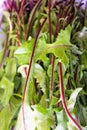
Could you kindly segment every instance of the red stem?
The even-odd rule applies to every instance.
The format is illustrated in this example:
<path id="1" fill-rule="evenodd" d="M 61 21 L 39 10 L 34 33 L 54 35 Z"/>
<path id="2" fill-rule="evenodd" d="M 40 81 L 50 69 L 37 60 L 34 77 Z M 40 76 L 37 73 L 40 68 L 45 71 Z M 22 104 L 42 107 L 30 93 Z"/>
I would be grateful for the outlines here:
<path id="1" fill-rule="evenodd" d="M 19 33 L 20 27 L 20 18 L 23 13 L 23 8 L 24 2 L 27 0 L 22 0 L 21 2 L 20 11 L 19 9 L 19 14 L 17 16 L 18 20 L 18 24 L 19 30 L 17 30 L 17 35 L 18 43 L 18 47 L 21 45 L 20 40 L 20 31 Z"/>
<path id="2" fill-rule="evenodd" d="M 19 20 L 23 12 L 23 8 L 24 2 L 27 0 L 22 0 L 21 3 L 21 4 L 19 12 Z"/>
<path id="3" fill-rule="evenodd" d="M 60 86 L 60 90 L 62 102 L 62 104 L 67 116 L 73 123 L 75 127 L 79 130 L 83 130 L 82 129 L 80 126 L 75 120 L 70 113 L 68 109 L 66 104 L 64 91 L 63 82 L 62 69 L 62 64 L 63 63 L 59 62 L 59 74 Z"/>
<path id="4" fill-rule="evenodd" d="M 36 46 L 36 44 L 38 39 L 39 33 L 40 35 L 41 30 L 47 19 L 45 18 L 42 23 L 37 32 L 36 37 L 34 43 L 33 50 L 32 48 L 32 53 L 30 59 L 29 66 L 27 74 L 26 81 L 24 87 L 24 91 L 22 105 L 22 109 L 23 115 L 24 129 L 26 130 L 25 127 L 25 123 L 24 110 L 24 103 L 26 92 L 26 90 L 29 78 L 32 65 L 32 63 L 33 59 Z"/>
<path id="5" fill-rule="evenodd" d="M 51 0 L 49 0 L 49 6 L 48 4 L 49 10 L 49 15 L 48 13 L 49 17 L 49 28 L 50 40 L 50 44 L 52 41 L 52 26 L 51 13 Z"/>

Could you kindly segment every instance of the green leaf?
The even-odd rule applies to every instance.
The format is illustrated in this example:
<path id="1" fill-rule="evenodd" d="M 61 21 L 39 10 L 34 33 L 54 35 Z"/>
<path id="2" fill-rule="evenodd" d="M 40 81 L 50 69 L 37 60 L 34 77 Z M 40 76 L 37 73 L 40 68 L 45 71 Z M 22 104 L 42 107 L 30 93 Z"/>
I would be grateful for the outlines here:
<path id="1" fill-rule="evenodd" d="M 40 130 L 50 130 L 50 128 L 49 124 L 47 120 L 45 120 L 41 121 L 39 124 L 38 122 L 37 129 Z"/>
<path id="2" fill-rule="evenodd" d="M 57 38 L 56 43 L 59 44 L 69 44 L 67 45 L 71 44 L 70 40 L 71 30 L 72 29 L 70 25 L 69 25 L 64 29 L 66 30 L 61 30 Z"/>
<path id="3" fill-rule="evenodd" d="M 29 82 L 29 84 L 27 89 L 27 93 L 26 96 L 27 94 L 27 99 L 30 105 L 31 103 L 32 105 L 32 101 L 34 101 L 36 103 L 41 99 L 38 99 L 36 92 L 36 91 L 33 80 L 31 79 Z"/>
<path id="4" fill-rule="evenodd" d="M 42 34 L 39 38 L 38 41 L 35 52 L 35 61 L 41 60 L 41 62 L 42 60 L 44 64 L 47 64 L 49 62 L 49 58 L 45 55 L 48 54 L 48 48 L 49 50 L 48 45 L 47 43 L 46 45 L 46 34 Z"/>
<path id="5" fill-rule="evenodd" d="M 29 63 L 30 56 L 32 51 L 34 40 L 35 39 L 33 39 L 29 40 L 29 41 L 24 43 L 14 52 L 14 56 L 17 58 L 19 66 L 20 65 L 21 65 Z"/>
<path id="6" fill-rule="evenodd" d="M 36 50 L 35 58 L 37 62 L 37 60 L 42 60 L 43 62 L 47 60 L 47 54 L 52 53 L 57 57 L 60 59 L 58 60 L 61 60 L 64 64 L 68 64 L 69 62 L 69 60 L 65 52 L 66 50 L 67 52 L 67 48 L 71 49 L 72 48 L 72 44 L 70 42 L 70 35 L 71 29 L 70 24 L 65 30 L 61 30 L 61 31 L 58 36 L 58 37 L 55 42 L 51 44 L 47 44 L 46 42 L 46 38 L 45 38 L 44 34 L 39 38 Z"/>
<path id="7" fill-rule="evenodd" d="M 73 125 L 71 121 L 69 121 L 68 123 L 67 121 L 68 130 L 77 130 L 77 128 Z"/>
<path id="8" fill-rule="evenodd" d="M 47 113 L 47 112 L 46 108 L 45 108 L 40 105 L 36 105 L 34 108 L 39 112 L 44 115 L 48 114 Z"/>
<path id="9" fill-rule="evenodd" d="M 54 130 L 67 130 L 67 120 L 65 112 L 62 110 L 60 112 L 56 112 L 57 116 L 57 118 L 58 124 L 56 129 Z"/>
<path id="10" fill-rule="evenodd" d="M 36 63 L 34 66 L 33 78 L 34 77 L 35 78 L 37 83 L 39 83 L 40 86 L 44 93 L 45 89 L 45 72 L 43 68 L 41 67 L 42 66 Z"/>
<path id="11" fill-rule="evenodd" d="M 0 113 L 0 130 L 9 130 L 9 126 L 11 119 L 11 113 L 9 105 L 5 106 L 7 107 L 4 107 Z"/>
<path id="12" fill-rule="evenodd" d="M 4 72 L 4 70 L 1 66 L 0 71 L 0 81 L 2 79 Z"/>
<path id="13" fill-rule="evenodd" d="M 52 105 L 58 104 L 58 98 L 54 96 L 52 96 L 51 106 Z"/>
<path id="14" fill-rule="evenodd" d="M 3 54 L 3 50 L 1 50 L 0 53 L 0 62 L 1 62 Z"/>
<path id="15" fill-rule="evenodd" d="M 3 95 L 0 96 L 2 96 L 0 100 L 1 100 L 1 104 L 4 106 L 6 106 L 8 103 L 13 93 L 14 85 L 12 82 L 5 77 L 3 77 L 0 83 L 0 88 L 3 89 L 4 93 L 3 91 Z"/>
<path id="16" fill-rule="evenodd" d="M 78 100 L 77 105 L 76 103 L 78 112 L 78 117 L 79 117 L 81 125 L 85 127 L 86 125 L 87 127 L 87 107 L 85 107 L 82 105 L 80 100 Z"/>
<path id="17" fill-rule="evenodd" d="M 75 105 L 77 96 L 78 94 L 82 89 L 83 88 L 76 88 L 72 93 L 69 100 L 67 101 L 67 105 L 69 110 L 73 110 Z"/>
<path id="18" fill-rule="evenodd" d="M 81 63 L 82 64 L 84 65 L 87 70 L 87 48 L 80 57 Z"/>
<path id="19" fill-rule="evenodd" d="M 9 80 L 13 81 L 14 77 L 16 74 L 16 62 L 15 58 L 12 58 L 8 59 L 5 71 L 6 71 L 5 77 L 6 76 Z"/>
<path id="20" fill-rule="evenodd" d="M 58 124 L 55 130 L 66 130 L 61 122 L 60 124 Z"/>

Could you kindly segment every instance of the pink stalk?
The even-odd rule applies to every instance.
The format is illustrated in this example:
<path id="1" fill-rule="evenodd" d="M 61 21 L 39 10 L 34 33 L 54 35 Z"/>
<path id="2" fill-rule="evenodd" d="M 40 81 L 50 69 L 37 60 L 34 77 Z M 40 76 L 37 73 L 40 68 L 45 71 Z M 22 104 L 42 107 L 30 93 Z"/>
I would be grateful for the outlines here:
<path id="1" fill-rule="evenodd" d="M 60 86 L 60 90 L 62 102 L 62 104 L 67 116 L 73 123 L 75 127 L 79 130 L 83 130 L 82 129 L 80 126 L 75 120 L 70 113 L 68 109 L 66 104 L 64 91 L 63 82 L 62 69 L 62 64 L 63 63 L 59 62 L 59 74 Z"/>
<path id="2" fill-rule="evenodd" d="M 26 81 L 24 87 L 24 92 L 23 97 L 22 106 L 23 118 L 24 126 L 24 130 L 26 130 L 25 122 L 24 111 L 24 103 L 26 92 L 26 90 L 28 82 L 30 76 L 31 66 L 32 68 L 32 63 L 33 59 L 36 46 L 36 44 L 38 39 L 39 33 L 40 35 L 41 30 L 47 19 L 45 18 L 42 23 L 37 32 L 36 37 L 34 43 L 33 50 L 32 48 L 32 53 L 30 58 L 28 71 L 27 74 Z"/>

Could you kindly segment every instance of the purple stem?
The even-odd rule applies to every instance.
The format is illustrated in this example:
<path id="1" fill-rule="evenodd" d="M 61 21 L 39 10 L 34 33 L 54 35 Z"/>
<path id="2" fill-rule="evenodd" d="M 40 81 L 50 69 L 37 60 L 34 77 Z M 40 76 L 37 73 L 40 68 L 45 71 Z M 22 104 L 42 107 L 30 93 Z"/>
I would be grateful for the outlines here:
<path id="1" fill-rule="evenodd" d="M 75 127 L 79 130 L 83 130 L 82 129 L 80 126 L 75 120 L 70 113 L 68 109 L 66 104 L 64 91 L 63 82 L 62 69 L 62 64 L 63 63 L 59 62 L 59 74 L 60 86 L 60 90 L 62 102 L 62 104 L 67 116 L 73 123 Z"/>

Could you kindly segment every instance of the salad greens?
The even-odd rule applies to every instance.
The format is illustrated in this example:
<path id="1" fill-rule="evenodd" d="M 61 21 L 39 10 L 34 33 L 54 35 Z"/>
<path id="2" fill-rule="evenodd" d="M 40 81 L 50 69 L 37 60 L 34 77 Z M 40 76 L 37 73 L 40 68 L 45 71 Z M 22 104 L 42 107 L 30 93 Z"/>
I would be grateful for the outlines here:
<path id="1" fill-rule="evenodd" d="M 53 0 L 31 0 L 33 1 L 23 0 L 20 1 L 16 0 L 9 0 L 4 1 L 3 5 L 5 9 L 3 15 L 2 23 L 4 26 L 3 32 L 6 36 L 2 44 L 2 48 L 0 51 L 0 125 L 0 130 L 86 130 L 87 128 L 87 79 L 87 29 L 87 8 L 86 10 L 87 5 L 85 5 L 85 9 L 80 7 L 83 5 L 83 1 L 77 2 L 74 0 L 59 0 L 61 1 Z"/>

